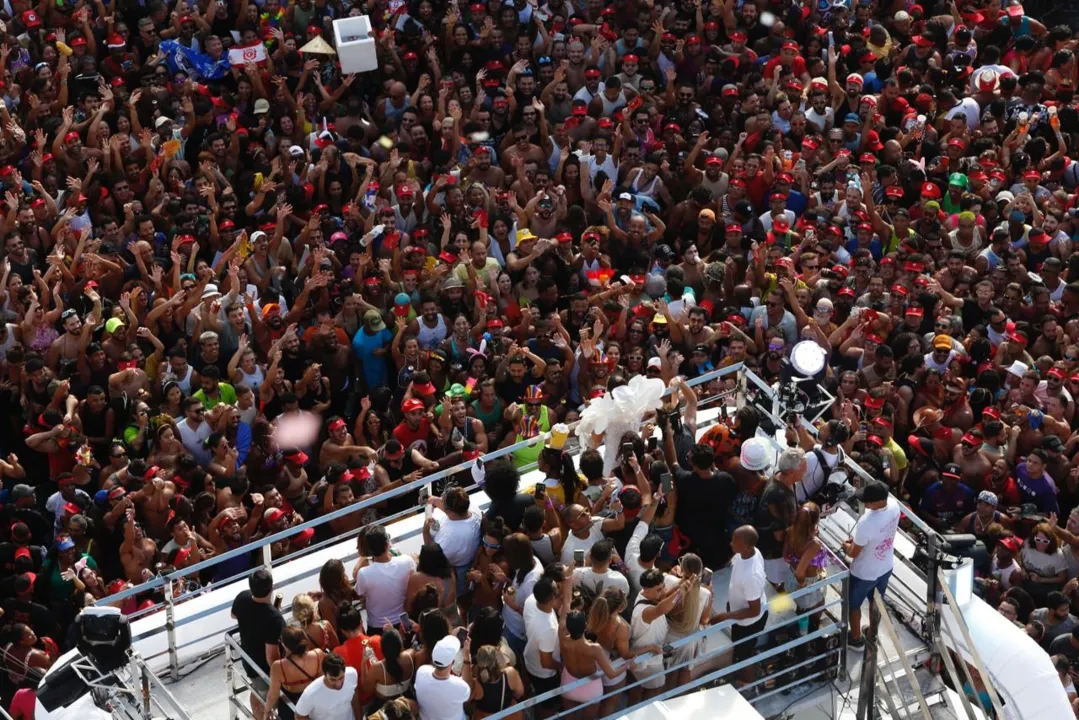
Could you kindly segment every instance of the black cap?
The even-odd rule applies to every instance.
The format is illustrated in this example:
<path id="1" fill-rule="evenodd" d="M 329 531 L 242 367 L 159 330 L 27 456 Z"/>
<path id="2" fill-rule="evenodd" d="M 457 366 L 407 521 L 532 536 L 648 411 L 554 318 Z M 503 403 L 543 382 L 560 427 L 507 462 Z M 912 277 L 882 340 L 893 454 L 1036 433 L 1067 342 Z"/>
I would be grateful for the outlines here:
<path id="1" fill-rule="evenodd" d="M 859 490 L 856 496 L 858 499 L 866 503 L 873 503 L 887 500 L 889 493 L 888 486 L 880 482 L 873 481 L 868 483 Z"/>
<path id="2" fill-rule="evenodd" d="M 656 248 L 655 253 L 657 258 L 671 259 L 675 258 L 675 254 L 670 246 L 666 244 L 659 244 Z"/>
<path id="3" fill-rule="evenodd" d="M 1045 450 L 1053 452 L 1062 452 L 1064 449 L 1064 444 L 1058 436 L 1052 435 L 1046 435 L 1042 442 L 1042 446 Z"/>

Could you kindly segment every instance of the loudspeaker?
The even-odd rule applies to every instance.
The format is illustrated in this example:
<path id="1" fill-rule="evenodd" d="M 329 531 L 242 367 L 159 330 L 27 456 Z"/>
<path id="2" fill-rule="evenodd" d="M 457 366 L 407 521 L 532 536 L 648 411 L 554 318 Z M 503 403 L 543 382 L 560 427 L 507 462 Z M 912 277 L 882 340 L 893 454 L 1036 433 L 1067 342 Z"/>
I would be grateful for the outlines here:
<path id="1" fill-rule="evenodd" d="M 52 669 L 48 675 L 41 680 L 36 690 L 36 696 L 46 711 L 50 712 L 67 707 L 84 695 L 89 690 L 89 686 L 81 679 L 74 669 L 73 664 L 82 658 L 75 657 L 63 663 L 59 668 Z"/>

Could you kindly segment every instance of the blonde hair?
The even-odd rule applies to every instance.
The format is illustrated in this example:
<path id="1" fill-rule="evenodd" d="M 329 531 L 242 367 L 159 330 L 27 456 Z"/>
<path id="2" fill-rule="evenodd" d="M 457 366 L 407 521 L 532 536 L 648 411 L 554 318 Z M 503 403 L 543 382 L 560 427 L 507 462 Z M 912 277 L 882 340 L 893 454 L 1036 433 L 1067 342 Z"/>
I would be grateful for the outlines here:
<path id="1" fill-rule="evenodd" d="M 487 684 L 495 682 L 502 676 L 503 670 L 499 655 L 498 648 L 492 645 L 484 645 L 477 650 L 475 661 L 477 679 L 482 683 Z"/>
<path id="2" fill-rule="evenodd" d="M 312 596 L 307 593 L 297 594 L 293 599 L 291 612 L 293 620 L 298 624 L 305 626 L 309 625 L 316 620 L 317 612 L 317 606 Z"/>
<path id="3" fill-rule="evenodd" d="M 703 563 L 697 554 L 688 553 L 680 558 L 679 563 L 683 578 L 688 578 L 690 582 L 680 603 L 669 615 L 669 628 L 677 634 L 686 634 L 699 628 L 702 611 L 700 588 L 700 576 L 704 568 Z"/>
<path id="4" fill-rule="evenodd" d="M 612 617 L 619 613 L 626 603 L 625 593 L 618 587 L 610 586 L 605 588 L 592 602 L 587 621 L 587 631 L 596 635 L 609 623 Z"/>

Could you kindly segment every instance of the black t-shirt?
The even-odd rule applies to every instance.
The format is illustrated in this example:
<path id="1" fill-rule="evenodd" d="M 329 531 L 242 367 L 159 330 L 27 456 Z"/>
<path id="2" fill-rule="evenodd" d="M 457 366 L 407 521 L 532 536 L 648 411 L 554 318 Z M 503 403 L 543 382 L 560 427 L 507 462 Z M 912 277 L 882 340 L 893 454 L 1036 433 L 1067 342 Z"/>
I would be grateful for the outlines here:
<path id="1" fill-rule="evenodd" d="M 488 520 L 498 517 L 502 518 L 508 530 L 515 533 L 519 530 L 525 510 L 536 503 L 533 495 L 525 493 L 517 493 L 509 502 L 492 500 L 485 515 Z"/>
<path id="2" fill-rule="evenodd" d="M 282 614 L 271 604 L 256 602 L 253 598 L 250 590 L 244 590 L 236 596 L 232 606 L 232 614 L 237 620 L 241 646 L 245 653 L 265 672 L 269 675 L 270 668 L 266 660 L 265 645 L 278 643 L 285 624 Z M 251 673 L 250 667 L 246 669 Z"/>
<path id="3" fill-rule="evenodd" d="M 55 640 L 61 640 L 58 627 L 52 613 L 48 608 L 38 602 L 28 602 L 14 598 L 6 598 L 0 602 L 0 608 L 4 609 L 4 622 L 17 622 L 27 624 L 40 637 L 49 637 Z"/>
<path id="4" fill-rule="evenodd" d="M 689 548 L 700 556 L 706 567 L 721 567 L 730 555 L 729 540 L 726 536 L 723 509 L 731 506 L 735 493 L 735 484 L 731 474 L 724 472 L 715 472 L 711 477 L 703 478 L 692 472 L 677 467 L 673 478 L 679 501 L 677 505 L 676 522 L 679 528 L 690 539 Z"/>
<path id="5" fill-rule="evenodd" d="M 22 522 L 27 525 L 31 533 L 32 544 L 47 547 L 51 546 L 53 538 L 53 523 L 49 520 L 38 510 L 34 508 L 18 508 L 12 503 L 8 503 L 0 513 L 0 527 L 6 539 L 10 539 L 10 527 L 17 522 Z"/>
<path id="6" fill-rule="evenodd" d="M 790 527 L 797 509 L 796 495 L 791 489 L 782 483 L 773 479 L 766 484 L 762 492 L 754 524 L 759 533 L 758 547 L 766 559 L 775 559 L 782 556 L 782 542 L 775 537 L 775 532 Z"/>
<path id="7" fill-rule="evenodd" d="M 968 332 L 976 326 L 987 324 L 989 312 L 981 308 L 976 299 L 970 298 L 966 298 L 963 302 L 961 313 L 964 329 Z"/>

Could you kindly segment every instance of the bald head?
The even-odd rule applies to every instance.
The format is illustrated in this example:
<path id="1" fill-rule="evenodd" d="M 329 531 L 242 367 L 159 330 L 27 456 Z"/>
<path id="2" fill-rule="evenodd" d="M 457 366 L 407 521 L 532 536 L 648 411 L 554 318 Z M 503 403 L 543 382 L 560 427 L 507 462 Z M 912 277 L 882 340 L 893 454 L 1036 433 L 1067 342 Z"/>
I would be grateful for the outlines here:
<path id="1" fill-rule="evenodd" d="M 731 546 L 733 551 L 744 558 L 748 558 L 753 556 L 759 537 L 755 528 L 749 525 L 743 525 L 736 529 L 732 536 Z"/>

